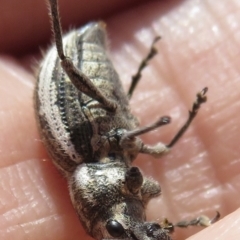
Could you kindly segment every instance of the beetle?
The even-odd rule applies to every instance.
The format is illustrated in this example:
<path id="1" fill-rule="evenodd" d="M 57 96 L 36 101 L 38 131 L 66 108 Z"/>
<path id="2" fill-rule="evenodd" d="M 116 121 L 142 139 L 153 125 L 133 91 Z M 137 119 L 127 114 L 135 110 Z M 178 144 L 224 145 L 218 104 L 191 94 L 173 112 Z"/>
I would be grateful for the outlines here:
<path id="1" fill-rule="evenodd" d="M 107 54 L 107 40 L 104 22 L 92 22 L 77 30 L 72 31 L 63 37 L 59 17 L 57 0 L 49 0 L 55 44 L 48 52 L 40 66 L 37 83 L 34 96 L 36 117 L 43 141 L 55 165 L 68 181 L 70 195 L 72 203 L 82 224 L 88 233 L 96 239 L 132 239 L 171 240 L 169 233 L 174 232 L 174 227 L 186 227 L 190 225 L 197 225 L 208 226 L 219 219 L 219 213 L 211 220 L 203 215 L 191 221 L 173 224 L 166 220 L 162 223 L 146 222 L 145 208 L 150 199 L 157 197 L 161 194 L 160 186 L 156 181 L 143 176 L 139 168 L 132 166 L 132 163 L 139 153 L 147 154 L 158 157 L 168 152 L 186 130 L 196 115 L 202 103 L 206 101 L 207 87 L 198 93 L 186 122 L 168 145 L 159 142 L 153 146 L 145 144 L 138 136 L 164 125 L 170 123 L 170 117 L 164 116 L 148 126 L 140 127 L 136 118 L 131 112 L 129 105 L 129 99 L 141 77 L 141 73 L 149 61 L 157 52 L 154 45 L 160 38 L 156 37 L 152 44 L 148 55 L 142 61 L 137 72 L 133 77 L 128 94 L 125 93 L 118 76 Z"/>

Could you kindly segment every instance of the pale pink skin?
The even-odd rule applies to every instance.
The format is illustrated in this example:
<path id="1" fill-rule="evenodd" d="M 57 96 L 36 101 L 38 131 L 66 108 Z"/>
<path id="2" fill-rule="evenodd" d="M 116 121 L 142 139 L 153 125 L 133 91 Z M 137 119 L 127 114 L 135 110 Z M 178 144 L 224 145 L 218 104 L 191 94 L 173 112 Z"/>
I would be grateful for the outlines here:
<path id="1" fill-rule="evenodd" d="M 174 148 L 170 154 L 158 160 L 140 154 L 135 164 L 140 166 L 144 173 L 158 180 L 162 188 L 163 196 L 150 202 L 147 213 L 149 220 L 160 221 L 165 217 L 174 222 L 183 219 L 190 219 L 202 214 L 214 216 L 216 210 L 220 211 L 223 219 L 207 229 L 193 228 L 186 230 L 177 230 L 173 237 L 177 240 L 185 239 L 190 236 L 191 240 L 213 239 L 223 240 L 240 239 L 240 196 L 240 7 L 239 0 L 217 1 L 208 0 L 164 1 L 153 1 L 120 13 L 107 19 L 103 17 L 114 8 L 121 9 L 118 5 L 122 0 L 114 1 L 115 5 L 102 8 L 95 5 L 92 11 L 86 9 L 90 4 L 83 7 L 75 5 L 81 1 L 67 0 L 72 3 L 69 7 L 61 5 L 62 22 L 65 27 L 70 25 L 79 26 L 84 22 L 94 19 L 106 20 L 111 43 L 112 59 L 126 88 L 140 61 L 147 52 L 153 38 L 158 34 L 164 38 L 156 45 L 159 53 L 144 72 L 142 80 L 133 96 L 131 103 L 132 109 L 141 121 L 142 126 L 164 115 L 172 115 L 172 124 L 143 136 L 144 142 L 153 143 L 159 141 L 168 142 L 186 118 L 196 93 L 205 86 L 209 87 L 208 102 L 203 105 L 199 114 L 187 132 Z M 29 70 L 34 61 L 26 55 L 19 60 L 15 56 L 18 51 L 29 53 L 29 46 L 42 46 L 42 41 L 50 38 L 49 23 L 45 6 L 42 0 L 29 1 L 25 0 L 17 0 L 0 3 L 0 49 L 8 54 L 0 56 L 0 212 L 0 240 L 16 240 L 27 239 L 42 240 L 91 239 L 83 230 L 71 205 L 66 183 L 51 162 L 40 139 L 36 126 L 33 109 L 33 92 L 35 80 L 33 71 Z M 105 1 L 112 5 L 113 1 Z"/>

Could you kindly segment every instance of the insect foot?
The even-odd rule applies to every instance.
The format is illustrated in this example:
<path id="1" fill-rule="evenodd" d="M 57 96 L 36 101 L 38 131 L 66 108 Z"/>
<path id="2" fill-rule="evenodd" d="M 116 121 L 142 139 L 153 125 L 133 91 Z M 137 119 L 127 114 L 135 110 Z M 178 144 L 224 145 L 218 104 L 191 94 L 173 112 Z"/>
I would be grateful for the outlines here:
<path id="1" fill-rule="evenodd" d="M 140 79 L 142 71 L 157 51 L 154 46 L 160 37 L 154 39 L 148 55 L 143 60 L 137 72 L 133 77 L 131 86 L 127 95 L 124 91 L 118 76 L 107 54 L 107 44 L 105 24 L 101 22 L 92 22 L 77 30 L 72 31 L 63 37 L 59 18 L 59 13 L 57 0 L 49 0 L 51 15 L 51 21 L 56 45 L 50 49 L 41 64 L 34 96 L 36 117 L 38 125 L 43 141 L 54 164 L 65 177 L 68 182 L 71 201 L 83 226 L 90 235 L 96 239 L 170 240 L 170 234 L 176 227 L 166 220 L 163 224 L 146 221 L 145 210 L 149 200 L 160 195 L 161 191 L 159 184 L 154 180 L 144 177 L 138 167 L 131 166 L 133 161 L 140 152 L 158 157 L 168 152 L 184 133 L 196 115 L 201 104 L 206 101 L 206 88 L 198 94 L 186 122 L 168 145 L 161 143 L 151 146 L 145 144 L 138 136 L 170 123 L 170 117 L 165 116 L 145 127 L 139 127 L 138 121 L 131 113 L 128 101 Z M 199 218 L 196 224 L 187 223 L 183 226 L 200 225 L 206 226 L 215 221 L 210 221 L 206 218 Z"/>

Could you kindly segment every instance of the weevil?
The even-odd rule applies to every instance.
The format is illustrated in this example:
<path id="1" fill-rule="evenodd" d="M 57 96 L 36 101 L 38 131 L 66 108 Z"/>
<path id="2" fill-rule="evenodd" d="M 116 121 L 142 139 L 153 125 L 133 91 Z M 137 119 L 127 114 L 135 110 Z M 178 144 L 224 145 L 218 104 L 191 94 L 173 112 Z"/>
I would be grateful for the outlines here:
<path id="1" fill-rule="evenodd" d="M 170 117 L 165 116 L 148 126 L 140 127 L 136 118 L 131 112 L 129 106 L 129 100 L 141 76 L 142 71 L 156 52 L 155 44 L 159 37 L 155 38 L 152 44 L 148 55 L 142 61 L 137 72 L 133 79 L 127 95 L 124 91 L 118 76 L 107 54 L 106 47 L 107 40 L 104 22 L 92 22 L 77 30 L 72 31 L 63 37 L 61 27 L 57 0 L 49 0 L 51 14 L 51 21 L 56 45 L 49 50 L 40 66 L 35 94 L 35 103 L 36 117 L 43 141 L 55 165 L 68 181 L 70 196 L 73 205 L 82 224 L 88 233 L 96 239 L 171 240 L 170 233 L 174 232 L 174 227 L 186 227 L 190 225 L 199 225 L 206 226 L 218 220 L 219 213 L 212 219 L 202 216 L 191 221 L 173 224 L 166 220 L 162 223 L 146 221 L 145 209 L 149 200 L 160 195 L 161 191 L 159 184 L 155 181 L 143 176 L 139 168 L 132 166 L 132 163 L 139 153 L 147 154 L 158 157 L 168 152 L 186 130 L 196 115 L 201 104 L 206 101 L 207 87 L 198 93 L 187 120 L 169 144 L 158 143 L 153 146 L 145 144 L 138 136 L 164 125 L 170 123 Z"/>

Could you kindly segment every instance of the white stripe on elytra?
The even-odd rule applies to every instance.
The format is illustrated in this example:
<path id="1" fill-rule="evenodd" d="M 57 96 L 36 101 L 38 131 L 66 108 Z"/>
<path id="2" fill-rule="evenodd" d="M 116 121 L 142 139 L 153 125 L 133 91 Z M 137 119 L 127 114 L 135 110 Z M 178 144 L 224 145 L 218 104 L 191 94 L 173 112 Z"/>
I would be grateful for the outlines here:
<path id="1" fill-rule="evenodd" d="M 41 69 L 39 77 L 39 87 L 38 92 L 40 103 L 40 116 L 45 118 L 48 123 L 54 138 L 60 146 L 64 151 L 64 153 L 70 157 L 72 161 L 78 163 L 82 162 L 80 155 L 76 151 L 72 143 L 70 138 L 70 134 L 65 130 L 65 126 L 61 121 L 61 115 L 58 106 L 56 106 L 56 87 L 55 82 L 52 81 L 52 74 L 54 70 L 56 61 L 57 55 L 56 47 L 54 46 L 49 52 L 44 60 L 41 65 Z M 72 33 L 63 38 L 63 45 L 65 46 L 67 41 L 74 37 Z M 75 154 L 75 158 L 73 157 Z"/>

